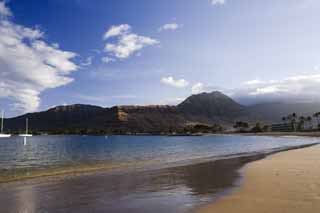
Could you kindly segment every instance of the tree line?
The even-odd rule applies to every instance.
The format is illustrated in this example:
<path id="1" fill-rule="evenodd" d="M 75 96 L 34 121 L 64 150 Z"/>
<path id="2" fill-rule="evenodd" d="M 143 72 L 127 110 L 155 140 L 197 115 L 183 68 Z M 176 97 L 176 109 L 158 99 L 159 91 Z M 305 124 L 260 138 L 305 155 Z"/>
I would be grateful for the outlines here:
<path id="1" fill-rule="evenodd" d="M 297 113 L 293 113 L 286 116 L 282 117 L 282 120 L 284 123 L 292 125 L 293 130 L 296 131 L 303 131 L 320 130 L 320 112 L 316 112 L 311 116 L 298 116 Z M 316 122 L 316 128 L 314 128 L 314 119 Z"/>

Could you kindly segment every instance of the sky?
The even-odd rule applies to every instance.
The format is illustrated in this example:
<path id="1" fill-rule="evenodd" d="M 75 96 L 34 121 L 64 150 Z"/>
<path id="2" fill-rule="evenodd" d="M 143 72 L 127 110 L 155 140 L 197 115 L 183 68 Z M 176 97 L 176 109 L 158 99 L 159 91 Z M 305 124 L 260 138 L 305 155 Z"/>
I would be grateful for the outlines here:
<path id="1" fill-rule="evenodd" d="M 320 2 L 316 0 L 187 0 L 135 0 L 30 0 L 26 1 L 16 0 L 0 1 L 0 108 L 5 110 L 7 116 L 14 116 L 24 113 L 45 110 L 54 106 L 79 103 L 97 105 L 107 107 L 118 105 L 176 104 L 192 94 L 220 90 L 244 105 L 273 101 L 317 101 L 320 97 L 320 13 Z"/>

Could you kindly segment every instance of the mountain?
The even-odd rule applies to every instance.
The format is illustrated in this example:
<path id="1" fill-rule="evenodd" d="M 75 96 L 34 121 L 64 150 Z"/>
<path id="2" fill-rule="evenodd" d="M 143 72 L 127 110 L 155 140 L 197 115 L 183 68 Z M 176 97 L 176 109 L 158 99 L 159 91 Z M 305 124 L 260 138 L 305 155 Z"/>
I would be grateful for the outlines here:
<path id="1" fill-rule="evenodd" d="M 43 112 L 31 113 L 5 120 L 6 129 L 15 132 L 20 132 L 24 130 L 25 119 L 29 117 L 30 129 L 34 131 L 53 133 L 88 134 L 107 134 L 138 133 L 154 133 L 169 132 L 174 130 L 186 128 L 189 125 L 203 124 L 210 125 L 219 124 L 225 126 L 232 126 L 235 121 L 245 121 L 251 123 L 260 122 L 268 124 L 275 122 L 280 122 L 282 117 L 294 112 L 300 115 L 311 115 L 315 112 L 320 111 L 320 103 L 270 103 L 258 104 L 250 106 L 244 106 L 236 102 L 229 97 L 220 92 L 215 91 L 210 93 L 203 93 L 191 96 L 176 106 L 157 105 L 145 106 L 116 106 L 109 108 L 105 108 L 97 106 L 80 104 L 65 106 L 58 106 Z"/>
<path id="2" fill-rule="evenodd" d="M 175 106 L 117 106 L 109 108 L 105 108 L 89 105 L 75 104 L 77 105 L 62 106 L 58 106 L 43 112 L 34 113 L 30 113 L 20 116 L 14 118 L 6 119 L 5 123 L 8 130 L 20 132 L 25 129 L 25 118 L 29 119 L 30 128 L 34 131 L 56 133 L 68 131 L 72 133 L 76 130 L 77 131 L 87 130 L 88 129 L 94 133 L 105 132 L 113 133 L 136 132 L 142 133 L 167 131 L 171 128 L 183 127 L 186 122 L 184 116 L 180 114 Z"/>
<path id="3" fill-rule="evenodd" d="M 179 111 L 176 106 L 156 105 L 152 105 L 150 106 L 121 106 L 117 107 L 118 111 L 119 120 L 123 121 L 122 126 L 131 131 L 138 132 L 156 132 L 169 131 L 170 129 L 183 128 L 187 122 L 185 116 L 181 113 Z"/>
<path id="4" fill-rule="evenodd" d="M 91 126 L 96 127 L 102 124 L 99 121 L 92 122 L 92 117 L 98 117 L 105 113 L 105 109 L 101 107 L 89 105 L 75 104 L 77 105 L 62 106 L 58 106 L 50 109 L 46 111 L 34 113 L 30 113 L 10 119 L 6 119 L 6 128 L 16 131 L 21 130 L 25 128 L 25 119 L 28 118 L 32 129 L 42 131 L 49 131 L 62 129 L 66 127 L 71 128 L 80 128 L 84 126 Z"/>
<path id="5" fill-rule="evenodd" d="M 253 122 L 254 121 L 262 121 L 266 123 L 277 123 L 282 122 L 282 117 L 286 116 L 290 114 L 295 113 L 299 116 L 312 116 L 316 112 L 320 112 L 320 102 L 316 102 L 294 103 L 282 103 L 276 102 L 278 103 L 262 103 L 246 107 L 239 115 L 237 119 L 241 120 L 245 120 Z"/>
<path id="6" fill-rule="evenodd" d="M 236 102 L 229 97 L 220 92 L 217 91 L 209 93 L 202 93 L 197 95 L 193 95 L 187 98 L 187 99 L 177 106 L 178 110 L 186 116 L 188 120 L 196 121 L 200 121 L 209 123 L 216 122 L 220 123 L 221 122 L 232 122 L 233 120 L 245 107 Z"/>

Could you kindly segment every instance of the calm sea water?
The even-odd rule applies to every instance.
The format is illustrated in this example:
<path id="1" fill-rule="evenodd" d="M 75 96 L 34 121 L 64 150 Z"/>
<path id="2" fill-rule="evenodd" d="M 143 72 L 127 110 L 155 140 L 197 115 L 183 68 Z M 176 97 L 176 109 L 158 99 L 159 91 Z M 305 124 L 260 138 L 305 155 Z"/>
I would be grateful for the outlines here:
<path id="1" fill-rule="evenodd" d="M 121 163 L 141 161 L 156 161 L 165 164 L 176 162 L 198 159 L 215 158 L 221 158 L 230 155 L 235 155 L 243 153 L 249 153 L 265 151 L 289 146 L 293 146 L 317 142 L 316 139 L 311 139 L 296 137 L 287 137 L 223 136 L 185 137 L 149 136 L 111 136 L 107 137 L 91 136 L 35 136 L 27 139 L 27 143 L 24 145 L 22 137 L 13 137 L 5 139 L 0 139 L 0 169 L 6 169 L 31 168 L 88 163 L 102 162 L 113 163 Z"/>
<path id="2" fill-rule="evenodd" d="M 115 172 L 99 172 L 86 175 L 54 177 L 45 177 L 6 184 L 0 184 L 0 212 L 13 213 L 21 212 L 72 213 L 102 212 L 115 213 L 139 213 L 143 212 L 160 213 L 189 213 L 199 206 L 208 203 L 224 194 L 237 185 L 240 177 L 238 170 L 245 164 L 254 160 L 262 159 L 266 153 L 291 147 L 315 143 L 318 139 L 293 137 L 216 136 L 194 137 L 126 136 L 94 137 L 90 136 L 36 136 L 28 139 L 24 146 L 23 138 L 15 137 L 0 140 L 0 176 L 13 170 L 15 175 L 19 169 L 30 171 L 34 168 L 58 167 L 66 165 L 77 165 L 100 162 L 115 164 L 122 163 L 139 162 L 157 162 L 146 169 L 125 169 Z"/>

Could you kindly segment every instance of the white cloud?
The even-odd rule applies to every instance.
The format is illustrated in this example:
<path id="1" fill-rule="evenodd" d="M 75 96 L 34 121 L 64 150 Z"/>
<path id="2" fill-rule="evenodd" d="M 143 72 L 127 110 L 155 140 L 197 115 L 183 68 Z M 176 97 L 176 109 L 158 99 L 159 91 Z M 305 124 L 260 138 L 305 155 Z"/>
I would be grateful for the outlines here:
<path id="1" fill-rule="evenodd" d="M 226 0 L 209 0 L 210 4 L 213 5 L 222 5 L 226 3 Z"/>
<path id="2" fill-rule="evenodd" d="M 90 56 L 86 58 L 80 65 L 84 67 L 92 65 L 92 64 L 94 57 L 95 56 Z"/>
<path id="3" fill-rule="evenodd" d="M 104 57 L 102 57 L 101 60 L 103 63 L 108 63 L 113 62 L 116 60 L 107 56 Z"/>
<path id="4" fill-rule="evenodd" d="M 43 40 L 43 33 L 38 29 L 27 28 L 5 19 L 0 19 L 0 98 L 8 98 L 12 100 L 14 109 L 23 112 L 36 111 L 40 104 L 40 94 L 46 89 L 59 87 L 68 84 L 74 80 L 68 76 L 70 73 L 78 69 L 77 65 L 71 61 L 76 55 L 75 53 L 61 50 L 57 45 L 50 45 Z"/>
<path id="5" fill-rule="evenodd" d="M 111 26 L 109 30 L 104 34 L 104 38 L 105 40 L 111 38 L 111 37 L 115 37 L 121 35 L 130 31 L 132 27 L 127 24 L 121 24 L 123 25 L 115 26 Z"/>
<path id="6" fill-rule="evenodd" d="M 169 76 L 170 77 L 165 77 L 161 79 L 161 83 L 165 84 L 166 85 L 178 88 L 184 88 L 188 86 L 189 84 L 189 82 L 183 79 L 179 79 L 175 80 L 173 77 Z"/>
<path id="7" fill-rule="evenodd" d="M 159 28 L 158 30 L 159 32 L 163 31 L 167 31 L 169 30 L 173 31 L 177 30 L 180 26 L 176 23 L 168 23 L 170 24 L 166 24 Z"/>
<path id="8" fill-rule="evenodd" d="M 192 94 L 198 94 L 204 92 L 220 91 L 227 95 L 231 97 L 240 103 L 245 104 L 253 104 L 267 102 L 319 102 L 320 98 L 320 74 L 307 74 L 303 75 L 300 75 L 288 77 L 284 79 L 280 80 L 271 80 L 265 81 L 258 79 L 251 80 L 246 82 L 242 83 L 242 85 L 236 88 L 227 88 L 215 87 L 201 83 L 202 82 L 197 83 L 192 86 Z"/>
<path id="9" fill-rule="evenodd" d="M 194 84 L 192 87 L 192 94 L 198 94 L 202 92 L 204 92 L 204 87 L 203 83 L 199 83 L 201 82 Z"/>
<path id="10" fill-rule="evenodd" d="M 252 85 L 256 85 L 262 83 L 259 79 L 254 79 L 256 80 L 251 80 L 244 83 L 245 84 L 249 86 Z"/>
<path id="11" fill-rule="evenodd" d="M 12 12 L 11 11 L 6 5 L 4 1 L 0 1 L 0 16 L 5 17 L 12 16 Z"/>
<path id="12" fill-rule="evenodd" d="M 276 80 L 266 81 L 256 80 L 245 82 L 241 88 L 234 90 L 232 96 L 237 99 L 244 102 L 251 103 L 263 102 L 278 101 L 315 101 L 319 100 L 320 96 L 320 74 L 310 74 L 306 75 L 301 75 L 289 77 L 281 80 Z"/>
<path id="13" fill-rule="evenodd" d="M 191 87 L 192 94 L 197 94 L 205 92 L 222 91 L 227 92 L 223 89 L 218 87 L 215 87 L 211 85 L 206 85 L 200 82 L 199 82 L 195 84 Z"/>
<path id="14" fill-rule="evenodd" d="M 114 43 L 106 43 L 104 50 L 104 51 L 108 53 L 112 56 L 121 59 L 125 59 L 138 52 L 145 47 L 155 45 L 159 43 L 158 41 L 149 37 L 143 36 L 138 35 L 131 32 L 131 28 L 130 26 L 125 24 L 126 25 L 113 26 L 106 32 L 104 38 L 107 40 L 112 37 L 116 37 L 117 41 Z"/>

